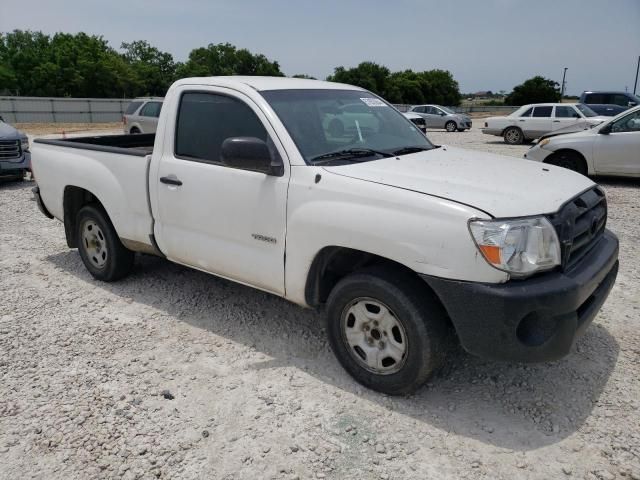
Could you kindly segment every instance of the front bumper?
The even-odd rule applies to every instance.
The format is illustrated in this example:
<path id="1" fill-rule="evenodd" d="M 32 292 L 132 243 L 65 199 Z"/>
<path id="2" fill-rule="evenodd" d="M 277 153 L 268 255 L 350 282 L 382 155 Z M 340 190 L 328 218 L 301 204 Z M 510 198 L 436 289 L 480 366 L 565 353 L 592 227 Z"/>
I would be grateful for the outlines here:
<path id="1" fill-rule="evenodd" d="M 523 156 L 526 159 L 534 161 L 544 162 L 545 159 L 554 152 L 549 150 L 546 150 L 535 145 L 529 149 Z"/>
<path id="2" fill-rule="evenodd" d="M 548 361 L 558 359 L 569 353 L 576 338 L 583 333 L 599 311 L 614 284 L 618 270 L 618 238 L 607 230 L 586 256 L 570 270 L 565 272 L 552 272 L 521 281 L 514 280 L 503 284 L 488 284 L 450 280 L 425 275 L 421 276 L 436 293 L 443 303 L 451 318 L 461 343 L 465 350 L 480 357 L 499 360 L 526 362 Z"/>
<path id="3" fill-rule="evenodd" d="M 502 129 L 488 128 L 482 128 L 481 130 L 483 134 L 486 134 L 498 136 L 502 136 Z"/>
<path id="4" fill-rule="evenodd" d="M 0 161 L 0 177 L 21 175 L 27 170 L 31 170 L 31 159 L 30 152 L 25 151 L 22 155 L 22 158 L 15 160 L 8 160 Z"/>

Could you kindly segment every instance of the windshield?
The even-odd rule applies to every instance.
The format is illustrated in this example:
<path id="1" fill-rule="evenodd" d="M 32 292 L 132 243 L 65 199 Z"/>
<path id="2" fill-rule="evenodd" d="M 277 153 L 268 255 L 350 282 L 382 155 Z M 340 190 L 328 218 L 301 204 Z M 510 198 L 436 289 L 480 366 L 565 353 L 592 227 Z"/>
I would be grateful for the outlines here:
<path id="1" fill-rule="evenodd" d="M 597 113 L 587 106 L 588 105 L 582 104 L 576 104 L 576 107 L 582 112 L 585 117 L 592 117 L 597 116 Z"/>
<path id="2" fill-rule="evenodd" d="M 422 150 L 428 150 L 434 147 L 419 129 L 399 112 L 381 99 L 366 91 L 323 89 L 267 90 L 261 93 L 279 117 L 290 134 L 307 163 L 312 164 L 335 157 L 341 161 L 351 160 L 363 161 Z"/>
<path id="3" fill-rule="evenodd" d="M 449 114 L 455 114 L 455 112 L 451 109 L 447 107 L 441 106 L 438 107 L 438 108 Z"/>

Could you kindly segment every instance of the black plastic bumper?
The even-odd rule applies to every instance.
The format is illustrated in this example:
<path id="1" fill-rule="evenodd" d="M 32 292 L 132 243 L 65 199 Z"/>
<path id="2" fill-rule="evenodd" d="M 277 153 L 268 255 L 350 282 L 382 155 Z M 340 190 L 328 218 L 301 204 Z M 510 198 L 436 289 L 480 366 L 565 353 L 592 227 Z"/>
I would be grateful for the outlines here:
<path id="1" fill-rule="evenodd" d="M 488 284 L 449 280 L 425 275 L 421 276 L 438 295 L 450 315 L 462 345 L 468 352 L 486 358 L 511 361 L 532 362 L 555 360 L 568 354 L 576 338 L 584 332 L 605 301 L 615 281 L 618 270 L 618 238 L 607 230 L 587 255 L 571 271 L 550 273 L 520 281 L 513 280 L 503 284 Z"/>

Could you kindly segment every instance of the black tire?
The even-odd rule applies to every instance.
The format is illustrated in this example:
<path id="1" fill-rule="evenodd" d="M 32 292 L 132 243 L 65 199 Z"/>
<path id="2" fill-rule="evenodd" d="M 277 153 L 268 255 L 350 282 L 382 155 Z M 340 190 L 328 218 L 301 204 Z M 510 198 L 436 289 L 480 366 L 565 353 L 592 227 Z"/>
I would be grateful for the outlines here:
<path id="1" fill-rule="evenodd" d="M 123 246 L 106 212 L 100 207 L 93 205 L 87 205 L 80 209 L 76 218 L 78 250 L 85 266 L 94 278 L 107 282 L 116 281 L 126 276 L 133 267 L 135 254 Z M 88 234 L 94 236 L 93 242 L 87 238 Z"/>
<path id="2" fill-rule="evenodd" d="M 565 168 L 579 173 L 586 176 L 588 173 L 586 164 L 583 157 L 578 153 L 571 151 L 562 151 L 553 154 L 544 162 L 547 163 Z"/>
<path id="3" fill-rule="evenodd" d="M 505 143 L 512 145 L 519 145 L 523 143 L 525 139 L 523 133 L 521 129 L 517 127 L 509 127 L 503 132 L 503 136 Z"/>
<path id="4" fill-rule="evenodd" d="M 457 125 L 455 121 L 450 120 L 445 123 L 445 130 L 448 132 L 454 132 L 458 130 L 458 129 Z"/>
<path id="5" fill-rule="evenodd" d="M 132 127 L 130 130 L 130 134 L 139 134 L 142 132 L 136 127 Z"/>
<path id="6" fill-rule="evenodd" d="M 421 280 L 401 270 L 385 268 L 368 270 L 351 274 L 339 281 L 330 294 L 327 303 L 327 330 L 330 344 L 339 362 L 356 381 L 369 388 L 391 395 L 409 394 L 419 388 L 441 364 L 450 345 L 451 331 L 444 308 Z M 404 346 L 401 363 L 382 366 L 390 357 L 380 359 L 381 368 L 390 368 L 388 372 L 377 372 L 370 370 L 362 356 L 363 349 L 350 344 L 347 338 L 350 324 L 352 329 L 350 333 L 362 336 L 371 335 L 372 344 L 363 345 L 365 349 L 381 349 L 385 339 L 391 344 L 392 335 L 395 342 Z M 381 305 L 390 311 L 392 321 L 398 324 L 401 329 L 394 328 L 389 332 L 382 325 L 372 321 L 357 327 L 351 311 L 362 303 L 369 310 L 368 302 Z M 374 329 L 379 331 L 374 337 Z"/>

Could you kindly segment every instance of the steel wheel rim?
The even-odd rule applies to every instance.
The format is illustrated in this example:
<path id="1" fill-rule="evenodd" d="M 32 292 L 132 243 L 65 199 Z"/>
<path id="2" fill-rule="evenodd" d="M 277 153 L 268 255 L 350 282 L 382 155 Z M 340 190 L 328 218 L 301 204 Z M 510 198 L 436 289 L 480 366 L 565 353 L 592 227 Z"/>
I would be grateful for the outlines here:
<path id="1" fill-rule="evenodd" d="M 82 226 L 82 245 L 91 264 L 100 269 L 104 267 L 108 258 L 108 252 L 105 235 L 97 223 L 92 220 L 86 220 Z"/>
<path id="2" fill-rule="evenodd" d="M 343 310 L 340 321 L 340 325 L 343 342 L 352 357 L 361 367 L 370 372 L 380 375 L 389 375 L 398 372 L 405 364 L 408 352 L 408 341 L 405 328 L 402 323 L 389 307 L 377 300 L 367 297 L 353 299 Z"/>
<path id="3" fill-rule="evenodd" d="M 518 131 L 513 129 L 511 130 L 510 130 L 506 133 L 507 139 L 510 143 L 516 143 L 520 140 L 520 135 Z"/>

